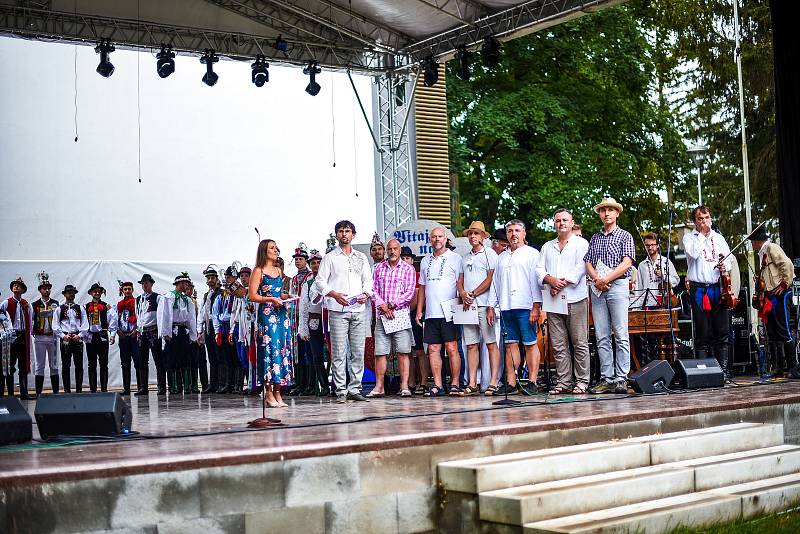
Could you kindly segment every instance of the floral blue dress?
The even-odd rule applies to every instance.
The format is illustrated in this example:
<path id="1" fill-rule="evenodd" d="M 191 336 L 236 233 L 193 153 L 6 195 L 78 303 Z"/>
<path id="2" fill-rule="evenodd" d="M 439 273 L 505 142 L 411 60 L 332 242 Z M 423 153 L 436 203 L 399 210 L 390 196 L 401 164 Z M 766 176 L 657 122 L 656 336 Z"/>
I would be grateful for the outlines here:
<path id="1" fill-rule="evenodd" d="M 291 310 L 284 306 L 277 308 L 270 304 L 261 303 L 258 309 L 256 334 L 258 346 L 258 356 L 263 365 L 265 382 L 284 386 L 291 385 L 293 381 L 293 365 L 292 342 L 293 334 L 291 320 Z M 280 298 L 283 284 L 282 277 L 271 277 L 264 272 L 259 290 L 259 295 Z M 289 307 L 294 305 L 290 302 Z"/>

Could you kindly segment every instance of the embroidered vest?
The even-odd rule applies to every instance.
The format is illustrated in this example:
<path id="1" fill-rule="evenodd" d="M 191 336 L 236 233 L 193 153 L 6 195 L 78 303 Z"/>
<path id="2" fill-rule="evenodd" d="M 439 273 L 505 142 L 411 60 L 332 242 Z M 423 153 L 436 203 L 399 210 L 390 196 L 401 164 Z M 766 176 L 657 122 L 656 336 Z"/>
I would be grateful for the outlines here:
<path id="1" fill-rule="evenodd" d="M 108 304 L 103 301 L 97 302 L 99 303 L 91 302 L 86 304 L 87 319 L 90 326 L 99 324 L 102 330 L 104 331 L 108 329 Z"/>
<path id="2" fill-rule="evenodd" d="M 61 305 L 60 306 L 60 321 L 68 321 L 68 316 L 67 312 L 71 307 L 75 312 L 77 321 L 79 324 L 82 320 L 82 308 L 78 305 L 74 303 L 70 304 L 66 303 Z"/>
<path id="3" fill-rule="evenodd" d="M 33 332 L 34 335 L 53 335 L 52 324 L 54 317 L 54 309 L 58 309 L 59 305 L 58 301 L 51 299 L 46 305 L 41 298 L 32 304 L 33 311 L 34 315 Z"/>

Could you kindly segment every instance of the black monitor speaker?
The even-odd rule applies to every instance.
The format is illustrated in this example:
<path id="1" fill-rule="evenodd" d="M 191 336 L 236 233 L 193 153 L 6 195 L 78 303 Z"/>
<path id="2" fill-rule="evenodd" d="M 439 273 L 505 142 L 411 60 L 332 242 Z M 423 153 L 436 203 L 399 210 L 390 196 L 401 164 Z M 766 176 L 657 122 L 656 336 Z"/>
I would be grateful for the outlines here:
<path id="1" fill-rule="evenodd" d="M 724 377 L 723 372 L 716 359 L 712 358 L 706 358 L 702 359 L 682 359 L 676 360 L 674 364 L 676 385 L 690 389 L 720 387 L 724 387 Z"/>
<path id="2" fill-rule="evenodd" d="M 675 372 L 667 361 L 663 360 L 653 360 L 643 367 L 631 375 L 630 380 L 635 391 L 642 393 L 654 393 L 666 391 L 674 376 Z"/>
<path id="3" fill-rule="evenodd" d="M 20 400 L 14 397 L 2 397 L 0 400 L 0 445 L 6 445 L 31 441 L 32 437 L 32 419 Z"/>
<path id="4" fill-rule="evenodd" d="M 88 393 L 84 394 L 72 394 L 44 395 L 38 399 L 34 414 L 40 434 L 43 439 L 54 436 L 112 436 L 126 433 L 131 430 L 132 420 L 131 409 L 119 393 Z"/>

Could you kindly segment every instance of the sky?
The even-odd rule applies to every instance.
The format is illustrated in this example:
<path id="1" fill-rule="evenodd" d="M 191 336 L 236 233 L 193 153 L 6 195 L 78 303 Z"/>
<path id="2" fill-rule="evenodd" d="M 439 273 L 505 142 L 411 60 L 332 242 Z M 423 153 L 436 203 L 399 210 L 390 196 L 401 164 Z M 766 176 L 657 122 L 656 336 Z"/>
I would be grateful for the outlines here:
<path id="1" fill-rule="evenodd" d="M 212 88 L 200 82 L 205 70 L 198 57 L 177 56 L 175 73 L 163 80 L 156 75 L 154 53 L 117 50 L 110 55 L 116 71 L 109 79 L 95 73 L 99 58 L 92 47 L 40 42 L 0 37 L 0 222 L 0 260 L 164 261 L 253 263 L 259 228 L 261 236 L 275 239 L 287 260 L 300 240 L 324 252 L 325 241 L 337 220 L 348 219 L 357 225 L 357 242 L 369 243 L 376 226 L 373 144 L 346 74 L 324 72 L 316 78 L 323 90 L 314 98 L 303 91 L 309 79 L 300 68 L 270 66 L 270 82 L 260 89 L 250 82 L 250 63 L 222 60 L 214 66 L 220 81 Z M 372 79 L 353 75 L 368 116 L 372 117 Z"/>

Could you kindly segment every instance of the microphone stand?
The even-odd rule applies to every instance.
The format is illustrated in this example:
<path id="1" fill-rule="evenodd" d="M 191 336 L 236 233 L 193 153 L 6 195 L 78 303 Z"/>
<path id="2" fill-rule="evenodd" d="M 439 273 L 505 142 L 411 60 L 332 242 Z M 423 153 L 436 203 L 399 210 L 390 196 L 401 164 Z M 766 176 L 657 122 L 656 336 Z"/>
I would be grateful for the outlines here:
<path id="1" fill-rule="evenodd" d="M 508 398 L 508 375 L 505 363 L 505 357 L 508 356 L 504 353 L 503 369 L 506 376 L 504 387 L 504 399 L 492 402 L 493 405 L 508 406 L 520 405 L 523 402 Z M 497 290 L 495 283 L 495 276 L 492 277 L 492 286 L 495 292 L 495 296 L 497 304 L 498 314 L 497 313 L 501 326 L 501 340 L 502 342 L 503 322 L 502 315 L 499 309 L 499 293 Z M 515 378 L 518 382 L 517 370 L 512 357 L 511 360 Z M 488 255 L 486 252 L 486 246 L 484 242 L 484 254 L 486 257 L 488 266 Z M 499 266 L 499 256 L 498 258 L 498 268 Z M 498 351 L 500 348 L 498 345 Z"/>
<path id="2" fill-rule="evenodd" d="M 670 271 L 669 267 L 671 263 L 669 256 L 669 252 L 671 249 L 671 236 L 673 224 L 673 219 L 675 212 L 669 207 L 668 212 L 667 250 L 666 263 L 664 271 L 664 276 L 661 281 L 665 288 L 668 288 L 669 279 Z M 668 310 L 668 322 L 670 330 L 672 346 L 673 360 L 677 357 L 676 343 L 677 343 L 673 318 L 673 313 L 669 290 L 667 289 L 665 297 L 661 296 L 665 303 L 664 307 Z M 659 261 L 661 261 L 660 256 L 660 246 L 659 249 Z M 659 236 L 659 244 L 660 242 L 660 234 Z M 694 339 L 693 344 L 694 347 Z"/>

